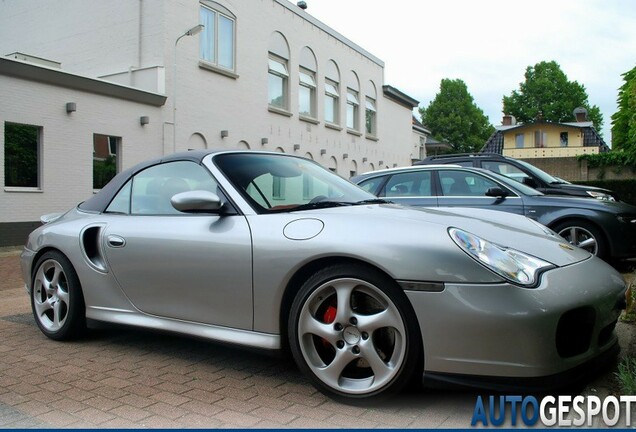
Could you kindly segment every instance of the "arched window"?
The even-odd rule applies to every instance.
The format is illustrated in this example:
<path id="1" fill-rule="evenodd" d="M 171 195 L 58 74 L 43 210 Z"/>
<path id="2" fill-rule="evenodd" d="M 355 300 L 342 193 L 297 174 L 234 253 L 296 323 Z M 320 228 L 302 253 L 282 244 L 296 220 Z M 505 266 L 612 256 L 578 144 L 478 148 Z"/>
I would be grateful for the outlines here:
<path id="1" fill-rule="evenodd" d="M 326 123 L 337 125 L 340 123 L 340 114 L 339 116 L 340 108 L 340 73 L 337 64 L 332 60 L 328 60 L 325 72 L 325 97 L 324 101 L 325 105 L 325 109 L 324 114 Z"/>
<path id="2" fill-rule="evenodd" d="M 276 31 L 271 35 L 268 48 L 269 52 L 268 59 L 268 101 L 270 108 L 287 111 L 289 110 L 289 87 L 289 70 L 288 66 L 289 60 L 289 47 L 286 39 L 280 32 Z"/>
<path id="3" fill-rule="evenodd" d="M 329 160 L 328 164 L 327 166 L 329 170 L 335 173 L 337 172 L 337 162 L 336 158 L 332 156 Z"/>
<path id="4" fill-rule="evenodd" d="M 299 115 L 302 117 L 307 117 L 312 119 L 316 119 L 316 74 L 317 68 L 315 55 L 311 49 L 306 46 L 302 48 L 300 55 L 299 82 Z"/>
<path id="5" fill-rule="evenodd" d="M 359 123 L 359 96 L 360 88 L 358 76 L 354 71 L 350 71 L 347 83 L 347 104 L 346 127 L 351 130 L 355 131 L 359 131 L 360 128 Z"/>
<path id="6" fill-rule="evenodd" d="M 200 23 L 204 25 L 200 38 L 200 57 L 203 61 L 222 68 L 235 71 L 235 64 L 236 16 L 226 8 L 216 2 L 209 0 L 201 0 L 200 7 Z"/>
<path id="7" fill-rule="evenodd" d="M 358 165 L 356 161 L 354 160 L 352 160 L 350 166 L 349 176 L 350 178 L 358 174 Z"/>
<path id="8" fill-rule="evenodd" d="M 376 87 L 373 81 L 368 81 L 367 86 L 365 90 L 366 95 L 365 106 L 365 131 L 367 136 L 373 137 L 377 137 L 377 107 L 376 103 L 377 99 L 377 92 Z"/>

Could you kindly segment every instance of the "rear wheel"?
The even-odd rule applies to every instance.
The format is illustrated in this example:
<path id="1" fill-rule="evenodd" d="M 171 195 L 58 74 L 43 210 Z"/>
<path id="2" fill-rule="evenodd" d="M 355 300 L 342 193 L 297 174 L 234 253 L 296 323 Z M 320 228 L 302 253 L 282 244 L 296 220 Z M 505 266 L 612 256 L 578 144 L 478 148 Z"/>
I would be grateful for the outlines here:
<path id="1" fill-rule="evenodd" d="M 313 382 L 316 387 L 327 395 L 349 402 L 385 396 L 401 390 L 418 370 L 421 359 L 421 339 L 416 318 L 408 299 L 392 280 L 378 271 L 359 265 L 337 265 L 320 270 L 304 283 L 292 305 L 289 322 L 290 347 L 295 360 L 299 367 Z"/>
<path id="2" fill-rule="evenodd" d="M 86 327 L 84 299 L 78 277 L 71 263 L 62 253 L 55 251 L 45 252 L 36 263 L 31 292 L 31 304 L 36 323 L 42 332 L 51 339 L 60 340 L 66 340 L 80 335 Z"/>
<path id="3" fill-rule="evenodd" d="M 565 221 L 555 226 L 554 231 L 556 232 L 571 244 L 583 249 L 600 258 L 605 259 L 608 257 L 608 247 L 603 234 L 598 228 L 588 222 L 576 220 Z"/>

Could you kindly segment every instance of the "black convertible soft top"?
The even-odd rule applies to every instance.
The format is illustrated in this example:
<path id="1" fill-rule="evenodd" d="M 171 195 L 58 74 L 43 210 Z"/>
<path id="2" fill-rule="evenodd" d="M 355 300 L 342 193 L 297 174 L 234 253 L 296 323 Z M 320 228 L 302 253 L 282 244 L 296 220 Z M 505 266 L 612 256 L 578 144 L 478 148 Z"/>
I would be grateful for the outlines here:
<path id="1" fill-rule="evenodd" d="M 204 157 L 210 154 L 218 152 L 214 150 L 194 150 L 190 151 L 176 153 L 140 163 L 118 174 L 97 193 L 87 200 L 79 204 L 79 209 L 90 212 L 103 213 L 114 197 L 132 176 L 141 171 L 151 166 L 174 161 L 189 161 L 201 164 Z"/>

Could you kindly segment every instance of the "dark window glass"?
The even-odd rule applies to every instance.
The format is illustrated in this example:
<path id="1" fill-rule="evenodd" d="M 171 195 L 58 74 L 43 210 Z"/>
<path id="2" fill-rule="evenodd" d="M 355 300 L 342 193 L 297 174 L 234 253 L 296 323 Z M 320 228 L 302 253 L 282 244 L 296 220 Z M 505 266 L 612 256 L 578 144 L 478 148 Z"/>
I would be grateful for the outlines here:
<path id="1" fill-rule="evenodd" d="M 385 187 L 385 197 L 424 196 L 432 196 L 431 189 L 431 172 L 427 171 L 420 171 L 422 172 L 403 173 L 394 175 L 390 178 Z"/>
<path id="2" fill-rule="evenodd" d="M 97 134 L 93 134 L 93 189 L 101 189 L 119 172 L 119 163 L 118 156 L 120 144 L 120 138 L 112 136 Z"/>
<path id="3" fill-rule="evenodd" d="M 41 128 L 35 126 L 10 123 L 5 123 L 4 132 L 5 151 L 4 155 L 5 165 L 5 186 L 12 187 L 39 187 L 39 180 L 38 176 L 39 168 L 39 138 Z"/>

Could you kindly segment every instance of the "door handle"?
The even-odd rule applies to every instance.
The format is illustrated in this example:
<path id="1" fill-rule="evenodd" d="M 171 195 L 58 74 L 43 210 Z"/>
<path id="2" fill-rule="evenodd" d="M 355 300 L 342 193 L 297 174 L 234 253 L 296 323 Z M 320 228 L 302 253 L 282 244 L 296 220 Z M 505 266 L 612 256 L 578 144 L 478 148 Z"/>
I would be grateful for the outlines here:
<path id="1" fill-rule="evenodd" d="M 116 235 L 108 235 L 107 238 L 107 244 L 112 247 L 117 248 L 119 248 L 124 247 L 126 243 L 124 238 L 121 237 Z"/>

